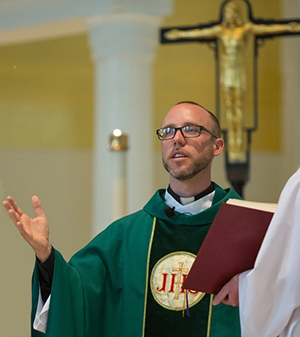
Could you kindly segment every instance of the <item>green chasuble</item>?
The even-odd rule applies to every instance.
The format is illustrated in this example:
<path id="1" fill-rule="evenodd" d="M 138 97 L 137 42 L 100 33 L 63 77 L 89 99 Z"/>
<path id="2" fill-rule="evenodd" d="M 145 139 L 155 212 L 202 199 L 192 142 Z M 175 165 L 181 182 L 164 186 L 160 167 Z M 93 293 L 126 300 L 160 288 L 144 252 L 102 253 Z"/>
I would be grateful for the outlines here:
<path id="1" fill-rule="evenodd" d="M 225 190 L 215 184 L 215 194 L 212 207 L 195 215 L 177 214 L 169 219 L 165 213 L 164 190 L 158 190 L 142 210 L 114 222 L 98 235 L 84 248 L 74 255 L 68 264 L 56 249 L 55 251 L 55 262 L 46 337 L 179 337 L 185 336 L 196 337 L 240 337 L 239 309 L 221 304 L 215 307 L 211 305 L 212 296 L 204 293 L 188 291 L 189 315 L 186 310 L 186 294 L 181 290 L 181 286 L 213 220 L 223 202 L 230 198 L 241 198 L 231 189 Z M 35 316 L 39 292 L 37 268 L 34 269 L 33 284 L 32 323 Z M 32 337 L 46 336 L 46 335 L 33 329 Z"/>

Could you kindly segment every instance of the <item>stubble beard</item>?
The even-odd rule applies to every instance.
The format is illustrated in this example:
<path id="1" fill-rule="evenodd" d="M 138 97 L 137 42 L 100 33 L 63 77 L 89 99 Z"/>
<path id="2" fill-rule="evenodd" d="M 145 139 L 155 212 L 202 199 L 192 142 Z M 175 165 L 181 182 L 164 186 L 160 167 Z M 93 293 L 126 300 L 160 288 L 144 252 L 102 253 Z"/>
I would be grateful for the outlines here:
<path id="1" fill-rule="evenodd" d="M 191 163 L 185 170 L 181 170 L 180 167 L 177 167 L 173 168 L 163 159 L 162 158 L 163 164 L 163 165 L 166 170 L 171 176 L 180 181 L 185 181 L 191 179 L 197 175 L 199 173 L 207 168 L 211 162 L 211 161 L 213 157 L 213 149 L 206 151 L 206 153 L 202 153 L 202 155 Z"/>

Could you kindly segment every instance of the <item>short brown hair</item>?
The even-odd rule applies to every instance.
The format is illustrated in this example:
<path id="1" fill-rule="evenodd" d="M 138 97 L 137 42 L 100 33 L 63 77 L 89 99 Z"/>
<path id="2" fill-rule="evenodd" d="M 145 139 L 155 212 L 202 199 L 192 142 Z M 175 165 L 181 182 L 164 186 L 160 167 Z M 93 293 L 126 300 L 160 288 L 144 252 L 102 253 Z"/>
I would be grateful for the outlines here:
<path id="1" fill-rule="evenodd" d="M 177 103 L 174 105 L 186 104 L 190 104 L 195 105 L 200 107 L 210 114 L 213 120 L 214 124 L 214 130 L 211 131 L 218 137 L 222 136 L 221 135 L 221 129 L 219 121 L 215 114 L 210 111 L 201 105 L 193 101 L 181 101 Z"/>

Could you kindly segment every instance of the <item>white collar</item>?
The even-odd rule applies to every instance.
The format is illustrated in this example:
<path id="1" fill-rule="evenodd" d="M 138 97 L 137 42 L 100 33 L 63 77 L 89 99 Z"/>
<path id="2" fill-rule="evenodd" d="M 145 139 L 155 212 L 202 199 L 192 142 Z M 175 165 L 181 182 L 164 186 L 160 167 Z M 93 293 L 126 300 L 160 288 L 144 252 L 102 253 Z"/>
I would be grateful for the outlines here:
<path id="1" fill-rule="evenodd" d="M 192 201 L 191 202 L 183 204 L 180 203 L 172 197 L 172 196 L 166 189 L 165 194 L 165 201 L 167 205 L 171 208 L 175 208 L 173 209 L 177 212 L 182 213 L 189 215 L 193 215 L 201 212 L 205 210 L 210 207 L 211 207 L 215 193 L 215 191 L 214 191 L 207 195 L 195 201 L 194 200 L 193 196 L 192 198 L 183 198 L 185 199 L 189 199 Z"/>

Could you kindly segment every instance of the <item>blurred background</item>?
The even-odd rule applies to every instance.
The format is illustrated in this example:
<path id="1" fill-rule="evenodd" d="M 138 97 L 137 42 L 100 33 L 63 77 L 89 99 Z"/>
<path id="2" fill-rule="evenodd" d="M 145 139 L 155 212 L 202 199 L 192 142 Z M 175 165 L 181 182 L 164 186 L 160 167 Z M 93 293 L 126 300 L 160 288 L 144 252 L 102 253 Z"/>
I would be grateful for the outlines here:
<path id="1" fill-rule="evenodd" d="M 111 185 L 102 185 L 114 163 L 124 164 L 124 156 L 119 159 L 109 157 L 109 135 L 118 121 L 128 134 L 129 144 L 126 166 L 130 172 L 126 183 L 123 212 L 132 212 L 142 207 L 156 189 L 167 187 L 168 177 L 161 165 L 160 146 L 154 131 L 160 127 L 166 113 L 179 100 L 194 100 L 214 112 L 216 103 L 215 84 L 215 54 L 206 44 L 192 43 L 160 45 L 159 30 L 164 27 L 202 24 L 219 20 L 221 0 L 185 0 L 135 1 L 131 0 L 83 1 L 0 0 L 0 189 L 2 200 L 8 195 L 13 196 L 23 210 L 33 217 L 31 198 L 34 194 L 39 196 L 50 224 L 51 243 L 68 259 L 114 219 L 116 213 L 106 215 L 106 196 L 120 204 L 119 195 L 110 195 Z M 244 197 L 249 200 L 276 202 L 286 181 L 296 170 L 300 162 L 299 144 L 300 68 L 300 35 L 269 39 L 260 50 L 258 60 L 258 130 L 252 134 L 250 176 L 245 188 Z M 30 337 L 31 276 L 35 259 L 32 249 L 25 243 L 11 223 L 3 208 L 0 212 L 1 228 L 1 318 L 0 332 L 3 337 Z M 296 0 L 251 0 L 254 18 L 273 19 L 300 18 L 300 3 Z M 112 45 L 108 51 L 102 49 L 108 31 L 107 39 L 112 39 L 114 28 L 124 16 L 127 23 L 132 20 L 136 23 L 127 30 L 122 52 Z M 231 186 L 226 177 L 224 156 L 216 157 L 213 169 L 213 180 L 223 187 Z M 136 38 L 134 59 L 124 49 L 131 38 Z M 124 59 L 131 70 L 124 74 Z M 130 89 L 130 99 L 121 95 Z M 106 165 L 108 171 L 100 171 Z"/>

